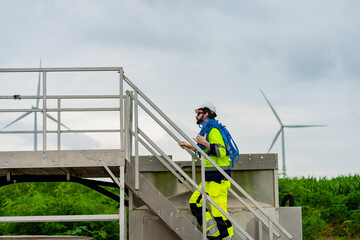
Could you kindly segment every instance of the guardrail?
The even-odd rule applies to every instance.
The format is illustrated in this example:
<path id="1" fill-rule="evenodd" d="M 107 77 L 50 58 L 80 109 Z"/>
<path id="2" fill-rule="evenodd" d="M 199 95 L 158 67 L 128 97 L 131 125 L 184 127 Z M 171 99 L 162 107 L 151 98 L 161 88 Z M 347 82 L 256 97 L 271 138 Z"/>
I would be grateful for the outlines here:
<path id="1" fill-rule="evenodd" d="M 42 113 L 43 127 L 42 131 L 37 131 L 37 124 L 34 131 L 0 131 L 0 134 L 34 134 L 34 142 L 37 142 L 37 134 L 42 133 L 42 141 L 43 145 L 42 149 L 45 159 L 47 148 L 47 133 L 57 133 L 57 150 L 61 150 L 61 134 L 66 133 L 101 133 L 120 132 L 120 145 L 121 157 L 120 162 L 124 162 L 124 142 L 122 141 L 124 133 L 123 126 L 123 116 L 122 112 L 123 100 L 123 71 L 122 67 L 108 67 L 106 68 L 24 68 L 0 69 L 0 73 L 39 72 L 39 85 L 41 73 L 43 81 L 42 84 L 43 91 L 40 97 L 40 84 L 38 87 L 38 95 L 34 96 L 24 96 L 20 95 L 0 96 L 0 99 L 13 99 L 17 100 L 24 99 L 31 99 L 42 100 L 42 108 L 38 108 L 38 100 L 36 107 L 31 109 L 0 109 L 0 113 L 20 112 L 25 113 L 17 119 L 6 126 L 8 126 L 32 113 Z M 86 72 L 94 71 L 100 72 L 109 71 L 114 71 L 119 73 L 119 95 L 60 95 L 52 96 L 47 94 L 47 72 Z M 101 112 L 118 111 L 120 115 L 119 129 L 103 129 L 73 130 L 61 123 L 61 112 L 93 112 Z M 119 186 L 120 191 L 119 208 L 119 215 L 110 215 L 56 216 L 43 216 L 37 220 L 46 221 L 111 221 L 115 220 L 119 221 L 120 227 L 120 240 L 126 239 L 125 220 L 125 207 L 124 190 L 125 186 L 124 179 L 124 165 L 120 165 L 120 182 L 115 181 Z M 119 106 L 115 107 L 93 108 L 63 108 L 61 102 L 66 99 L 119 99 Z M 23 221 L 21 222 L 35 221 L 33 217 L 15 217 L 11 218 L 7 217 L 3 221 Z M 57 130 L 47 130 L 47 118 L 57 122 Z M 57 108 L 48 108 L 47 105 L 48 100 L 53 100 L 57 100 Z M 47 113 L 50 112 L 57 112 L 57 120 Z M 69 130 L 61 129 L 62 126 Z"/>
<path id="2" fill-rule="evenodd" d="M 22 99 L 42 99 L 43 107 L 38 109 L 1 109 L 0 112 L 25 112 L 25 114 L 33 112 L 43 112 L 43 131 L 0 131 L 0 134 L 43 133 L 43 152 L 46 153 L 47 147 L 47 133 L 57 133 L 58 145 L 58 150 L 61 150 L 61 134 L 73 132 L 120 132 L 120 147 L 122 159 L 130 159 L 132 152 L 132 137 L 134 137 L 134 145 L 135 159 L 134 163 L 135 173 L 135 188 L 139 188 L 139 142 L 163 163 L 172 173 L 192 191 L 195 189 L 202 193 L 203 209 L 202 207 L 203 218 L 203 222 L 206 222 L 206 202 L 208 201 L 213 205 L 225 216 L 229 219 L 238 231 L 247 239 L 253 239 L 233 218 L 222 209 L 206 194 L 205 183 L 205 167 L 204 162 L 205 158 L 228 180 L 231 182 L 232 186 L 251 202 L 255 206 L 255 210 L 248 204 L 232 189 L 229 190 L 241 203 L 259 219 L 259 223 L 262 224 L 269 229 L 269 239 L 272 240 L 274 235 L 280 237 L 279 231 L 283 233 L 288 239 L 294 238 L 267 212 L 236 182 L 228 175 L 200 148 L 169 118 L 136 86 L 125 76 L 121 67 L 113 68 L 39 68 L 17 69 L 0 69 L 0 72 L 37 72 L 42 73 L 43 79 L 43 92 L 42 96 L 21 96 Z M 101 95 L 47 96 L 47 72 L 77 72 L 79 71 L 117 71 L 119 74 L 119 95 Z M 190 149 L 185 150 L 192 156 L 193 162 L 193 178 L 191 178 L 164 153 L 145 133 L 139 126 L 139 106 L 153 119 L 174 139 L 177 144 L 180 143 L 180 139 L 158 118 L 152 113 L 154 110 L 179 134 L 193 146 L 202 155 L 199 159 Z M 120 115 L 120 125 L 119 129 L 105 130 L 106 129 L 90 130 L 65 130 L 61 129 L 61 112 L 70 112 L 72 111 L 119 111 Z M 61 108 L 61 99 L 99 99 L 101 98 L 108 98 L 119 99 L 119 106 L 114 108 Z M 57 112 L 57 131 L 48 131 L 46 122 L 47 112 Z M 202 189 L 197 185 L 195 179 L 195 161 L 200 161 L 201 165 L 201 175 Z M 122 198 L 120 204 L 120 231 L 125 233 L 124 214 L 124 199 Z M 57 108 L 47 108 L 47 99 L 57 99 L 58 103 Z M 133 93 L 129 91 L 124 92 L 124 82 L 133 90 Z M 19 96 L 2 96 L 0 99 L 10 99 L 19 98 Z M 206 224 L 203 224 L 203 240 L 207 239 L 206 236 Z M 152 109 L 147 108 L 139 99 L 139 97 L 146 101 Z M 125 238 L 122 234 L 120 239 Z M 255 211 L 260 210 L 260 214 Z"/>
<path id="3" fill-rule="evenodd" d="M 269 229 L 269 239 L 273 239 L 273 235 L 280 237 L 280 235 L 274 228 L 274 227 L 280 230 L 287 238 L 292 239 L 293 237 L 279 223 L 276 219 L 275 219 L 267 212 L 242 188 L 227 174 L 200 148 L 169 118 L 137 87 L 124 75 L 124 81 L 134 90 L 134 94 L 128 91 L 126 94 L 125 113 L 125 132 L 127 132 L 128 140 L 130 135 L 135 137 L 135 169 L 138 173 L 139 169 L 138 146 L 139 142 L 152 152 L 161 162 L 163 162 L 156 152 L 149 149 L 154 148 L 167 162 L 166 167 L 183 183 L 191 190 L 196 189 L 202 193 L 203 209 L 202 207 L 203 218 L 203 222 L 206 222 L 205 214 L 206 210 L 206 201 L 208 201 L 218 209 L 224 216 L 228 218 L 237 229 L 248 239 L 253 239 L 235 220 L 219 207 L 205 192 L 205 173 L 204 158 L 208 159 L 211 164 L 228 180 L 230 181 L 232 185 L 252 203 L 256 207 L 255 210 L 241 198 L 234 190 L 230 189 L 230 191 L 242 204 L 258 218 L 261 223 Z M 139 127 L 138 124 L 138 105 L 152 118 L 175 140 L 177 144 L 181 142 L 179 138 L 147 108 L 139 100 L 139 95 L 178 133 L 194 147 L 202 155 L 200 160 L 191 150 L 186 149 L 189 154 L 191 154 L 193 161 L 197 160 L 201 162 L 201 180 L 203 188 L 201 189 L 194 180 L 194 174 L 192 179 L 167 156 Z M 131 128 L 132 124 L 128 122 L 130 118 L 130 98 L 133 102 L 134 108 L 134 132 Z M 151 147 L 138 137 L 140 136 L 145 139 L 151 146 Z M 206 233 L 206 225 L 203 223 L 203 233 Z M 264 217 L 255 211 L 257 209 L 264 215 Z M 138 174 L 135 179 L 135 183 L 139 181 Z M 203 234 L 203 239 L 206 240 L 206 234 Z M 194 168 L 196 164 L 193 164 L 193 173 L 195 172 Z M 131 152 L 131 149 L 127 149 L 126 152 Z M 173 166 L 172 170 L 169 166 Z"/>

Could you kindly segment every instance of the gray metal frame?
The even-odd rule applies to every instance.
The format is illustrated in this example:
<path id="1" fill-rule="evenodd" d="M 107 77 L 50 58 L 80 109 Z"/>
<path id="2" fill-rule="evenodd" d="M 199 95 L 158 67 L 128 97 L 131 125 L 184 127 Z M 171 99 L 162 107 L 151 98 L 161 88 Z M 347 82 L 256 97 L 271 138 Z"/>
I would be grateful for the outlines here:
<path id="1" fill-rule="evenodd" d="M 266 211 L 236 182 L 228 175 L 189 137 L 169 118 L 136 86 L 124 75 L 121 67 L 113 68 L 39 68 L 17 69 L 0 69 L 0 72 L 41 72 L 43 75 L 43 96 L 25 96 L 21 98 L 34 99 L 42 98 L 43 104 L 43 109 L 12 109 L 0 110 L 0 112 L 43 112 L 43 158 L 46 159 L 47 145 L 47 133 L 57 133 L 58 137 L 58 150 L 61 150 L 60 142 L 62 133 L 79 132 L 120 132 L 120 150 L 121 152 L 119 162 L 123 162 L 132 155 L 132 143 L 133 141 L 135 154 L 134 159 L 135 191 L 139 189 L 140 182 L 139 163 L 139 143 L 143 145 L 159 159 L 165 159 L 164 164 L 172 173 L 192 191 L 196 189 L 202 193 L 203 203 L 203 222 L 206 223 L 206 202 L 212 204 L 230 220 L 235 228 L 247 239 L 253 239 L 236 221 L 216 204 L 205 192 L 205 172 L 204 159 L 206 158 L 232 185 L 231 193 L 244 204 L 247 209 L 253 213 L 260 223 L 269 229 L 269 239 L 273 239 L 273 235 L 280 237 L 279 231 L 283 233 L 288 239 L 294 238 Z M 46 88 L 48 72 L 78 72 L 81 71 L 117 71 L 119 74 L 119 95 L 107 96 L 47 96 Z M 194 180 L 194 173 L 192 179 L 160 149 L 145 133 L 139 126 L 139 117 L 138 108 L 139 106 L 152 118 L 174 139 L 176 143 L 180 143 L 180 139 L 173 133 L 179 134 L 193 146 L 202 156 L 200 160 L 190 149 L 184 149 L 193 157 L 193 174 L 196 160 L 201 163 L 201 176 L 202 188 L 199 187 Z M 67 111 L 119 111 L 120 115 L 120 128 L 112 130 L 61 130 L 60 121 L 61 117 L 60 113 Z M 75 99 L 84 97 L 95 98 L 119 98 L 119 107 L 113 108 L 61 108 L 61 100 L 71 98 Z M 115 183 L 119 185 L 120 191 L 120 201 L 119 222 L 122 233 L 120 237 L 121 240 L 125 239 L 125 224 L 124 219 L 125 215 L 124 206 L 124 165 L 119 164 L 120 168 L 120 183 L 112 174 L 105 164 L 103 165 Z M 58 127 L 56 131 L 48 131 L 46 124 L 46 113 L 52 111 L 58 113 Z M 58 99 L 58 107 L 54 109 L 47 108 L 47 99 Z M 0 134 L 6 134 L 33 133 L 36 131 L 4 131 Z M 236 192 L 239 192 L 252 203 L 256 208 L 254 209 L 239 196 Z M 165 121 L 163 124 L 151 111 L 157 112 Z M 127 91 L 124 96 L 124 82 L 128 85 L 133 92 Z M 206 234 L 206 224 L 204 224 L 203 229 L 202 240 L 207 239 Z M 141 103 L 140 97 L 150 106 L 151 110 Z M 171 131 L 166 127 L 165 123 L 169 124 L 175 131 Z M 10 99 L 14 96 L 2 96 L 0 99 Z M 131 207 L 131 193 L 129 205 Z M 258 214 L 255 210 L 257 210 L 262 214 Z M 133 135 L 134 141 L 131 140 Z"/>
<path id="2" fill-rule="evenodd" d="M 116 220 L 119 221 L 120 227 L 120 240 L 126 239 L 125 222 L 125 206 L 124 191 L 125 187 L 124 178 L 125 147 L 124 128 L 124 117 L 122 109 L 124 104 L 123 87 L 123 80 L 124 76 L 122 67 L 109 67 L 105 68 L 26 68 L 0 69 L 0 72 L 14 73 L 23 72 L 38 72 L 43 74 L 43 91 L 42 96 L 21 96 L 22 99 L 42 99 L 43 103 L 42 109 L 0 109 L 0 112 L 43 112 L 43 131 L 0 131 L 0 134 L 17 134 L 42 133 L 43 137 L 42 141 L 43 145 L 42 151 L 43 159 L 46 159 L 47 149 L 47 133 L 57 133 L 57 151 L 61 150 L 61 133 L 81 133 L 100 132 L 104 133 L 115 132 L 120 132 L 120 157 L 117 165 L 120 166 L 120 182 L 118 182 L 112 172 L 106 165 L 104 161 L 100 161 L 111 176 L 113 177 L 113 181 L 119 185 L 120 193 L 120 197 L 119 201 L 120 205 L 119 211 L 119 215 L 95 215 L 73 216 L 53 216 L 31 217 L 4 217 L 0 218 L 0 221 L 7 222 L 34 222 L 38 221 L 42 222 L 55 221 L 112 221 Z M 47 96 L 47 72 L 87 72 L 89 71 L 114 71 L 119 73 L 119 95 L 84 95 L 80 96 L 76 95 L 71 95 Z M 80 111 L 85 111 L 89 112 L 94 111 L 119 111 L 120 117 L 119 129 L 114 129 L 108 130 L 103 129 L 91 130 L 61 130 L 61 112 L 78 112 Z M 119 107 L 107 108 L 61 108 L 61 99 L 110 99 L 119 99 Z M 57 130 L 51 131 L 47 129 L 47 112 L 57 112 Z M 47 108 L 47 99 L 57 99 L 57 108 Z M 0 99 L 14 99 L 14 96 L 0 96 Z"/>

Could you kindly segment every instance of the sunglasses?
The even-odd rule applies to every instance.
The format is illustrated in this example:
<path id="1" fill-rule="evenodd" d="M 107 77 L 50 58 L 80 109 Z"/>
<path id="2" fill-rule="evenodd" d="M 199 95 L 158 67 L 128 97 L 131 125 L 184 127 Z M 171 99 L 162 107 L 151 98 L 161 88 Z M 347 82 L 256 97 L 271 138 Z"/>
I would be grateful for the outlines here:
<path id="1" fill-rule="evenodd" d="M 197 112 L 197 116 L 201 115 L 199 114 L 204 114 L 204 112 Z"/>

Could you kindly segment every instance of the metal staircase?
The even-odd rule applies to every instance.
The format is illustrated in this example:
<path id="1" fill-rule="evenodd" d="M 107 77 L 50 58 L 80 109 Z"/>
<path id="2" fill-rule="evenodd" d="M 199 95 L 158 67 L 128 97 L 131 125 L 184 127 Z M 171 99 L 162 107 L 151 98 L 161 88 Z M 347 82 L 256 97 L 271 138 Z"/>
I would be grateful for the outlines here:
<path id="1" fill-rule="evenodd" d="M 154 187 L 150 181 L 146 179 L 143 175 L 139 175 L 140 180 L 138 189 L 135 188 L 134 173 L 135 175 L 134 167 L 127 160 L 126 165 L 125 182 L 127 187 L 140 199 L 161 219 L 166 223 L 169 228 L 170 228 L 182 239 L 194 240 L 201 239 L 201 232 L 194 226 L 192 222 L 185 217 L 183 213 L 178 210 L 158 189 Z"/>
<path id="2" fill-rule="evenodd" d="M 135 140 L 135 159 L 134 163 L 135 167 L 134 172 L 135 178 L 134 182 L 135 189 L 138 189 L 140 178 L 137 173 L 139 164 L 138 159 L 138 148 L 139 142 L 143 145 L 157 157 L 157 151 L 161 156 L 159 160 L 163 157 L 166 161 L 162 161 L 172 173 L 190 189 L 196 189 L 202 193 L 203 209 L 203 222 L 205 222 L 206 201 L 210 203 L 216 207 L 220 211 L 230 220 L 235 228 L 240 232 L 241 238 L 248 239 L 253 239 L 234 219 L 233 217 L 227 214 L 205 193 L 206 189 L 200 189 L 194 180 L 192 179 L 173 162 L 145 133 L 138 125 L 138 105 L 147 113 L 174 139 L 176 143 L 180 143 L 180 139 L 158 118 L 143 104 L 139 100 L 139 96 L 143 98 L 174 130 L 176 132 L 193 145 L 201 154 L 201 160 L 189 150 L 187 150 L 193 158 L 194 162 L 196 158 L 201 164 L 201 178 L 202 186 L 205 186 L 205 175 L 204 158 L 207 158 L 231 183 L 233 189 L 230 189 L 231 194 L 237 198 L 245 207 L 257 217 L 262 225 L 269 229 L 269 239 L 273 239 L 274 237 L 280 237 L 280 231 L 288 238 L 290 239 L 294 238 L 279 224 L 279 222 L 275 219 L 254 200 L 242 187 L 229 176 L 201 149 L 170 119 L 138 88 L 124 75 L 124 80 L 134 91 L 134 95 L 129 91 L 126 92 L 125 112 L 125 128 L 127 142 L 131 142 L 131 136 L 134 136 Z M 254 205 L 255 209 L 250 206 L 236 191 L 240 193 Z M 132 129 L 131 116 L 134 116 L 134 132 Z M 203 232 L 207 232 L 205 223 L 203 227 Z M 131 111 L 131 105 L 134 105 L 134 112 Z M 202 239 L 206 239 L 206 234 L 203 234 Z M 131 149 L 127 149 L 127 152 L 131 152 Z M 167 221 L 161 217 L 165 222 Z M 260 212 L 259 214 L 256 210 Z"/>
<path id="3" fill-rule="evenodd" d="M 120 129 L 108 130 L 96 130 L 98 132 L 120 132 L 120 146 L 118 154 L 118 163 L 107 160 L 98 159 L 116 184 L 120 190 L 120 210 L 117 218 L 120 224 L 120 239 L 123 240 L 127 238 L 126 234 L 125 185 L 128 190 L 129 210 L 135 204 L 135 200 L 143 202 L 149 209 L 171 229 L 178 239 L 206 239 L 206 225 L 200 231 L 194 222 L 188 215 L 181 211 L 148 180 L 140 171 L 140 163 L 139 146 L 141 145 L 145 148 L 190 191 L 198 190 L 202 193 L 203 209 L 203 222 L 206 222 L 205 217 L 206 205 L 212 204 L 217 208 L 232 222 L 236 235 L 235 239 L 271 239 L 285 237 L 284 239 L 292 239 L 293 237 L 279 222 L 244 190 L 234 179 L 229 176 L 204 152 L 135 85 L 124 75 L 122 67 L 118 68 L 50 68 L 28 69 L 0 69 L 0 72 L 11 72 L 15 73 L 24 72 L 40 72 L 43 76 L 43 96 L 20 96 L 24 99 L 39 99 L 43 101 L 43 107 L 36 109 L 0 109 L 0 112 L 43 112 L 43 130 L 37 132 L 43 135 L 42 163 L 46 163 L 48 168 L 59 168 L 59 165 L 52 165 L 48 163 L 54 160 L 49 158 L 49 153 L 46 142 L 48 133 L 56 133 L 58 137 L 58 153 L 63 152 L 60 147 L 60 137 L 62 133 L 80 132 L 73 130 L 64 130 L 60 121 L 62 112 L 68 111 L 120 111 Z M 46 90 L 47 72 L 88 72 L 90 71 L 114 71 L 119 73 L 119 95 L 103 96 L 48 96 Z M 233 216 L 226 213 L 205 193 L 206 189 L 200 189 L 195 177 L 196 165 L 200 165 L 201 186 L 205 186 L 205 175 L 204 158 L 208 159 L 226 179 L 230 181 L 232 185 L 230 191 L 231 195 L 241 203 L 258 221 L 259 229 L 268 228 L 268 237 L 258 233 L 258 238 L 250 234 L 237 222 Z M 179 135 L 193 145 L 202 154 L 200 159 L 189 150 L 185 149 L 192 157 L 192 178 L 162 150 L 146 133 L 145 126 L 139 126 L 139 107 L 162 128 L 174 140 L 173 144 L 180 143 Z M 61 99 L 80 99 L 110 98 L 119 99 L 119 106 L 114 108 L 88 108 L 84 109 L 76 108 L 61 108 Z M 46 119 L 48 111 L 58 113 L 57 130 L 52 132 L 46 128 Z M 60 167 L 67 175 L 71 175 L 73 168 L 85 166 L 76 166 L 75 159 L 66 165 Z M 58 108 L 48 108 L 46 103 L 50 98 L 58 101 Z M 4 166 L 0 153 L 0 164 L 4 174 L 10 176 L 12 169 Z M 0 133 L 9 134 L 34 133 L 33 131 L 0 131 Z M 1 96 L 0 100 L 15 98 L 15 96 Z M 119 175 L 120 181 L 115 177 L 114 172 Z M 114 220 L 114 216 L 108 216 L 108 220 Z M 44 167 L 40 162 L 38 168 Z M 110 156 L 101 156 L 105 159 Z M 126 85 L 129 90 L 124 90 Z M 117 171 L 115 167 L 120 167 Z"/>

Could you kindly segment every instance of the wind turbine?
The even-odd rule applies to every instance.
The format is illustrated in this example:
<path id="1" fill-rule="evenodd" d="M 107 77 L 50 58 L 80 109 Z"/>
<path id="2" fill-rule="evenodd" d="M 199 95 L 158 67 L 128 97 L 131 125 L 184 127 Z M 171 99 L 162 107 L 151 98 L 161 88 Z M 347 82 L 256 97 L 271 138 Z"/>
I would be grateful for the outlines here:
<path id="1" fill-rule="evenodd" d="M 275 136 L 270 147 L 268 151 L 268 153 L 270 152 L 272 148 L 280 134 L 281 132 L 282 136 L 282 174 L 285 178 L 286 174 L 285 153 L 285 147 L 284 132 L 284 128 L 297 128 L 316 127 L 324 127 L 328 125 L 284 125 L 273 107 L 269 101 L 266 97 L 262 90 L 260 89 L 261 92 L 271 109 L 277 119 L 280 124 L 280 129 Z"/>
<path id="2" fill-rule="evenodd" d="M 24 118 L 32 113 L 34 113 L 34 151 L 37 151 L 37 112 L 26 112 L 19 117 L 2 128 L 0 130 L 1 131 L 5 129 L 18 121 Z M 40 96 L 40 90 L 41 76 L 41 72 L 39 72 L 38 80 L 37 95 L 38 96 Z M 36 101 L 36 105 L 31 105 L 32 109 L 39 109 L 39 98 L 37 98 Z M 58 123 L 58 121 L 50 115 L 46 113 L 46 116 L 53 121 L 57 123 Z M 60 123 L 61 125 L 69 130 L 72 130 L 69 128 L 65 125 L 61 123 Z M 40 61 L 40 69 L 41 67 L 41 59 Z"/>

